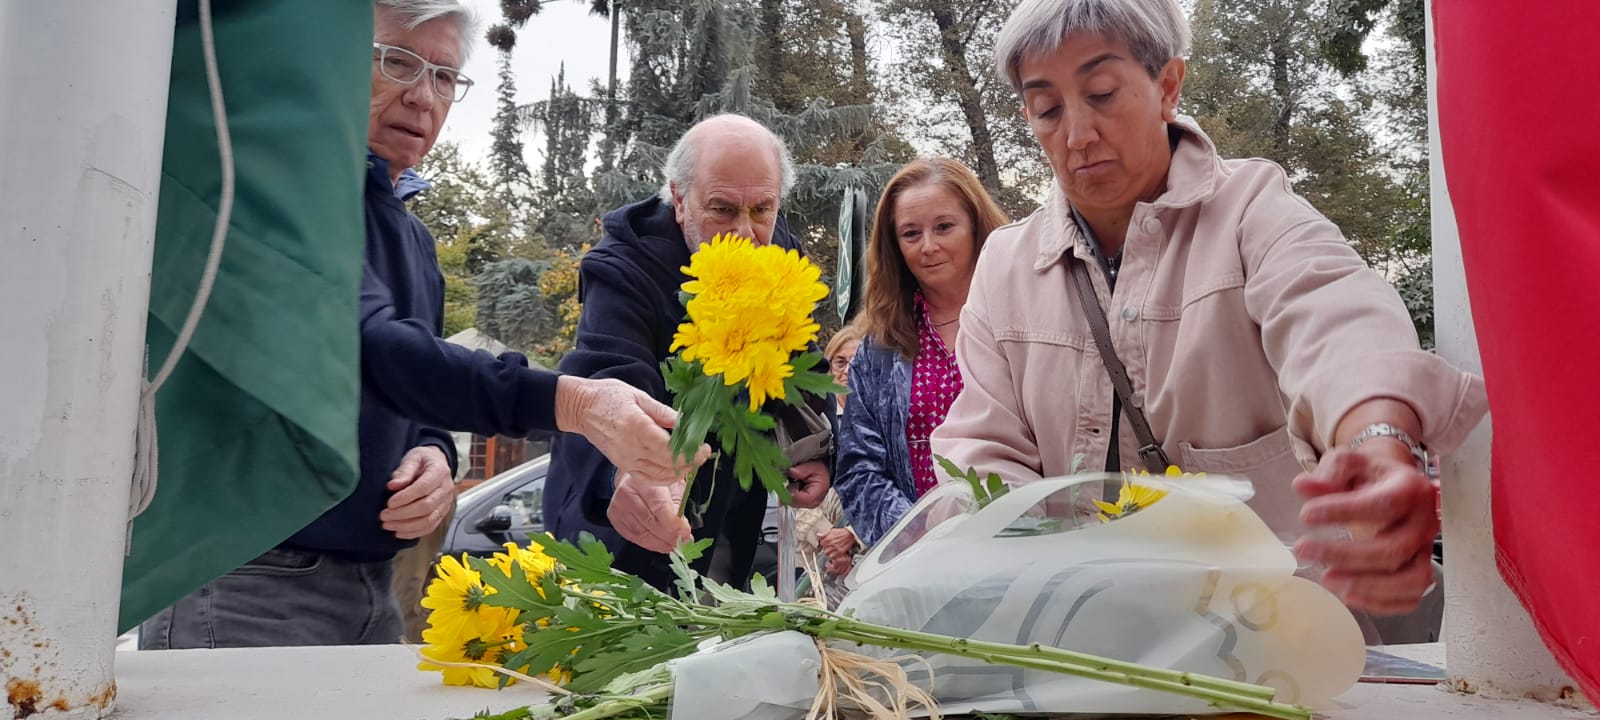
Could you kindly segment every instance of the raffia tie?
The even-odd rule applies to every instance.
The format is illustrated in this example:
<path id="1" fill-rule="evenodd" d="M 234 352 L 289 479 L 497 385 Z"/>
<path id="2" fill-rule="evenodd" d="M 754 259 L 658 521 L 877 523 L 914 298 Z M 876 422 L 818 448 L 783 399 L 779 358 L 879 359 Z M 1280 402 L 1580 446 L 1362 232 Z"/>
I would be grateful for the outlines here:
<path id="1" fill-rule="evenodd" d="M 937 702 L 929 692 L 909 680 L 904 664 L 911 662 L 927 663 L 926 659 L 916 655 L 903 655 L 880 659 L 836 647 L 819 637 L 814 639 L 820 656 L 819 691 L 807 715 L 807 720 L 837 720 L 841 710 L 858 710 L 874 720 L 909 720 L 913 707 L 926 708 L 930 720 L 941 720 L 942 716 Z M 803 567 L 811 581 L 811 595 L 798 601 L 802 604 L 828 609 L 822 574 L 817 565 L 815 556 L 803 557 Z"/>

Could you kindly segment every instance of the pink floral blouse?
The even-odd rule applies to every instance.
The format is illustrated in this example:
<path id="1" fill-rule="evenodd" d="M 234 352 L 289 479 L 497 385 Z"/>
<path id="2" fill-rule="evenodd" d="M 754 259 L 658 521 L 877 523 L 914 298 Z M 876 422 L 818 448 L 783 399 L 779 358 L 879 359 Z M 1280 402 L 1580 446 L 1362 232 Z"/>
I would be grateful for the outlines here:
<path id="1" fill-rule="evenodd" d="M 910 392 L 909 415 L 906 432 L 916 493 L 920 497 L 939 483 L 929 441 L 932 432 L 942 422 L 963 385 L 954 354 L 945 344 L 928 317 L 923 296 L 919 293 L 914 297 L 919 339 L 918 353 L 913 363 Z"/>

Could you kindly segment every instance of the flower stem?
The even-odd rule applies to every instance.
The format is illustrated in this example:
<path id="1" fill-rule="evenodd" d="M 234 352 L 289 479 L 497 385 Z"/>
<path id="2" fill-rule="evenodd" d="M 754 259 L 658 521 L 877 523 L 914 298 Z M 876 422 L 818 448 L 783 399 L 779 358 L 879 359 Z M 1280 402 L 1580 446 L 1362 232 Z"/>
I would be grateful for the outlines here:
<path id="1" fill-rule="evenodd" d="M 1162 669 L 1036 644 L 1024 646 L 952 637 L 872 624 L 802 606 L 779 605 L 777 610 L 785 615 L 787 626 L 813 636 L 914 652 L 950 654 L 994 663 L 1061 673 L 1097 680 L 1163 691 L 1202 699 L 1219 708 L 1245 710 L 1288 720 L 1305 720 L 1311 716 L 1308 708 L 1275 702 L 1273 688 L 1193 673 Z M 716 626 L 727 636 L 736 636 L 760 629 L 771 629 L 770 624 L 691 611 L 682 620 L 693 624 Z"/>
<path id="2" fill-rule="evenodd" d="M 671 681 L 663 684 L 637 691 L 625 696 L 618 696 L 614 699 L 605 700 L 593 706 L 570 715 L 564 716 L 564 720 L 597 720 L 619 716 L 634 710 L 643 710 L 651 706 L 663 703 L 673 696 L 674 685 Z"/>
<path id="3" fill-rule="evenodd" d="M 869 645 L 922 652 L 950 654 L 996 663 L 1069 674 L 1087 678 L 1164 691 L 1203 699 L 1220 708 L 1246 710 L 1287 720 L 1305 720 L 1312 713 L 1305 707 L 1273 702 L 1274 689 L 1203 675 L 1148 667 L 1041 645 L 1021 646 L 951 637 L 873 625 L 842 617 L 804 629 L 810 634 Z M 836 623 L 830 630 L 825 623 Z"/>
<path id="4" fill-rule="evenodd" d="M 1276 694 L 1272 688 L 1199 674 L 1148 667 L 1133 663 L 1037 644 L 1023 646 L 939 635 L 876 625 L 842 617 L 836 621 L 832 637 L 849 640 L 854 636 L 863 638 L 862 644 L 877 644 L 882 641 L 902 641 L 933 645 L 932 651 L 955 654 L 972 651 L 1019 657 L 1031 656 L 1069 663 L 1093 670 L 1157 678 L 1185 685 L 1268 699 Z"/>

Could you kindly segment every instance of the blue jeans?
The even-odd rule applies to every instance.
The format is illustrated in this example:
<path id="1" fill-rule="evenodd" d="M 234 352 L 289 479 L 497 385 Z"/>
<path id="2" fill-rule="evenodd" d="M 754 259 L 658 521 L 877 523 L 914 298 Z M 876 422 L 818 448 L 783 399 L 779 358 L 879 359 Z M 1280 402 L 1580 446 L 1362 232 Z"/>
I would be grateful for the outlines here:
<path id="1" fill-rule="evenodd" d="M 365 563 L 351 562 L 321 553 L 276 548 L 191 593 L 140 625 L 139 649 L 167 649 L 399 643 L 404 631 L 399 607 L 393 592 L 393 560 Z"/>

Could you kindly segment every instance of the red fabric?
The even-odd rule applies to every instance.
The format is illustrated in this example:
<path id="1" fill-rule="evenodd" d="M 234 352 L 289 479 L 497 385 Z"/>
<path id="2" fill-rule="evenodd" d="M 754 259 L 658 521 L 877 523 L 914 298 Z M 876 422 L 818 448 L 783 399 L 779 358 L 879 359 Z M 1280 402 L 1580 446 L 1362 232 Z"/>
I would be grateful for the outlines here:
<path id="1" fill-rule="evenodd" d="M 1589 0 L 1502 2 L 1495 0 L 1434 0 L 1439 126 L 1446 176 L 1460 233 L 1470 297 L 1493 419 L 1493 517 L 1500 573 L 1528 609 L 1546 644 L 1591 700 L 1600 702 L 1600 484 L 1594 448 L 1600 441 L 1600 119 L 1600 94 L 1594 90 L 1594 37 L 1600 30 L 1600 2 Z"/>
<path id="2" fill-rule="evenodd" d="M 913 363 L 910 391 L 909 414 L 906 431 L 915 489 L 918 498 L 938 484 L 929 439 L 934 429 L 943 422 L 954 400 L 964 386 L 954 355 L 947 347 L 929 319 L 923 297 L 919 292 L 915 297 L 919 337 L 919 352 Z"/>

